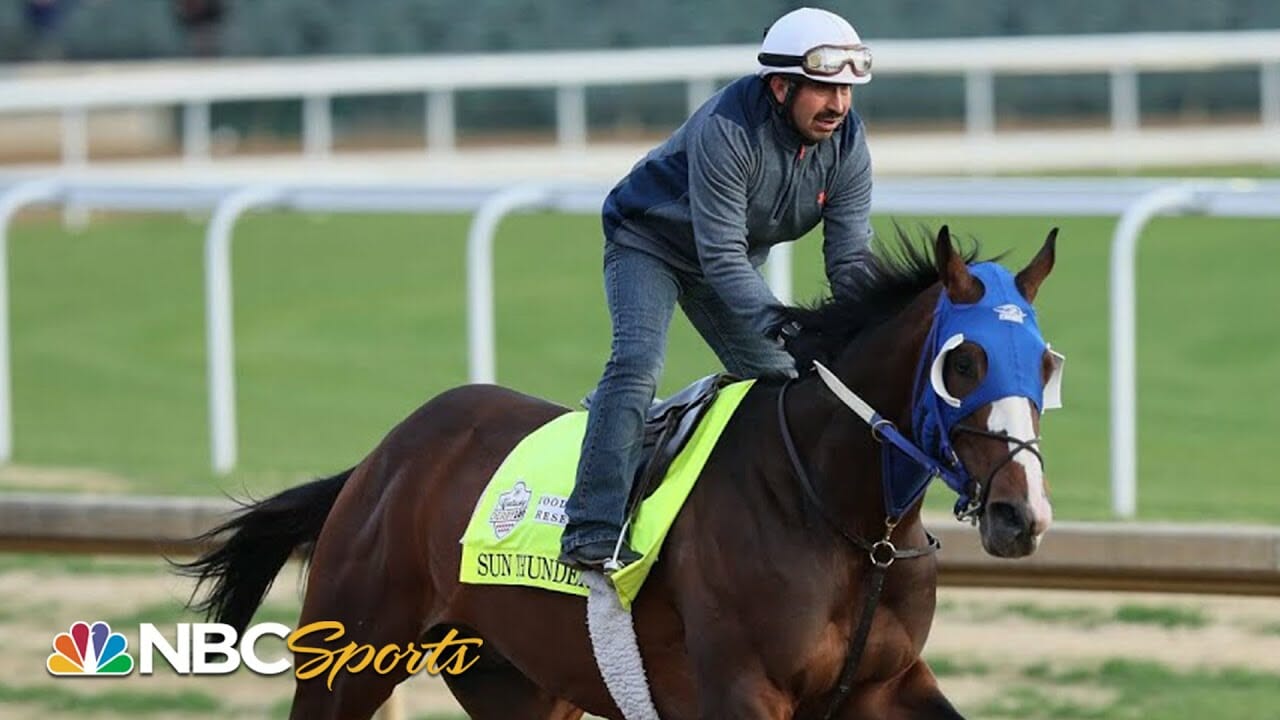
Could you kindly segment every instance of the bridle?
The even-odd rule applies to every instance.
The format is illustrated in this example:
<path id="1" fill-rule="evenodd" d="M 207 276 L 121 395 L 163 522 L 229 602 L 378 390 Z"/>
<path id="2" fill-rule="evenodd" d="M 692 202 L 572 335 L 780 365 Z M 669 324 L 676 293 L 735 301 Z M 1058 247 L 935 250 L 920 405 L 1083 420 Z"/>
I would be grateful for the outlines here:
<path id="1" fill-rule="evenodd" d="M 852 680 L 865 649 L 888 569 L 896 560 L 920 558 L 936 553 L 942 547 L 937 538 L 926 531 L 928 542 L 922 547 L 898 549 L 892 541 L 892 535 L 900 520 L 901 515 L 886 514 L 884 535 L 875 542 L 848 530 L 821 501 L 797 450 L 787 419 L 785 405 L 786 394 L 794 378 L 786 380 L 778 392 L 777 419 L 791 467 L 806 497 L 832 529 L 843 539 L 866 554 L 871 566 L 867 579 L 866 598 L 855 630 L 850 636 L 846 657 L 823 720 L 830 720 L 843 707 L 853 686 Z M 981 479 L 971 476 L 952 448 L 949 459 L 952 474 L 963 473 L 968 479 L 968 503 L 956 512 L 957 518 L 975 523 L 985 509 L 992 482 L 996 474 L 1023 450 L 1030 452 L 1043 464 L 1043 457 L 1035 445 L 1041 441 L 1039 437 L 1024 440 L 1013 437 L 1005 431 L 996 432 L 958 422 L 953 428 L 953 434 L 965 433 L 1013 444 L 1013 448 Z M 891 444 L 912 459 L 940 474 L 943 470 L 912 443 L 901 436 L 891 422 L 883 418 L 820 364 L 814 363 L 818 374 L 840 401 L 865 420 L 877 442 Z"/>
<path id="2" fill-rule="evenodd" d="M 871 567 L 866 577 L 868 589 L 856 630 L 851 634 L 844 664 L 824 719 L 834 717 L 852 690 L 852 679 L 865 647 L 888 568 L 895 560 L 922 557 L 936 552 L 940 544 L 931 535 L 927 546 L 898 550 L 890 538 L 900 519 L 919 503 L 932 479 L 940 478 L 959 496 L 955 508 L 956 518 L 976 524 L 985 511 L 995 476 L 1025 449 L 1043 463 L 1038 437 L 1024 439 L 962 423 L 980 408 L 1007 397 L 1026 398 L 1041 408 L 1060 406 L 1061 355 L 1053 354 L 1041 335 L 1032 308 L 1010 273 L 992 262 L 970 265 L 969 273 L 982 283 L 983 293 L 977 302 L 956 303 L 941 291 L 917 364 L 911 402 L 911 438 L 907 437 L 819 362 L 812 367 L 830 392 L 867 424 L 874 439 L 881 444 L 881 472 L 885 517 L 885 534 L 874 542 L 848 531 L 822 504 L 795 447 L 786 416 L 785 397 L 792 380 L 786 381 L 778 393 L 777 410 L 779 426 L 793 471 L 809 501 L 836 532 L 856 548 L 867 553 Z M 962 400 L 946 393 L 938 367 L 945 353 L 969 340 L 1009 361 L 991 372 Z M 1005 443 L 1011 447 L 982 478 L 972 477 L 950 441 L 964 433 Z M 1056 358 L 1055 375 L 1040 384 L 1033 371 L 1045 352 Z"/>
<path id="3" fill-rule="evenodd" d="M 1037 447 L 1041 440 L 1039 436 L 1023 440 L 1010 435 L 1007 431 L 996 432 L 976 427 L 963 423 L 957 423 L 953 429 L 953 436 L 963 432 L 1012 444 L 1013 446 L 1000 461 L 993 466 L 983 479 L 973 477 L 953 453 L 953 464 L 969 477 L 968 494 L 969 502 L 956 512 L 957 519 L 975 524 L 985 509 L 993 480 L 998 472 L 1015 458 L 1018 453 L 1024 450 L 1035 456 L 1043 468 L 1045 464 L 1044 458 Z"/>
<path id="4" fill-rule="evenodd" d="M 785 411 L 785 399 L 787 390 L 795 379 L 788 379 L 779 391 L 777 405 L 777 415 L 780 429 L 792 468 L 808 500 L 819 512 L 827 523 L 845 540 L 868 554 L 873 564 L 887 568 L 894 560 L 919 557 L 930 554 L 940 548 L 940 543 L 930 534 L 928 547 L 898 550 L 889 539 L 892 531 L 898 524 L 899 518 L 886 517 L 887 533 L 877 541 L 871 541 L 846 529 L 830 512 L 820 499 L 794 443 Z"/>

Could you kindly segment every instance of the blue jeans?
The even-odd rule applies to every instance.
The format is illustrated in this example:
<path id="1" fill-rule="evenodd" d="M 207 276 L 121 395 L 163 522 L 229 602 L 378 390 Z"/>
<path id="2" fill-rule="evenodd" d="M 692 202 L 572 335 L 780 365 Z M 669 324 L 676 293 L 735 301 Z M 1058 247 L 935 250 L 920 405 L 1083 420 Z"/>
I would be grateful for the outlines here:
<path id="1" fill-rule="evenodd" d="M 677 271 L 661 260 L 643 252 L 606 241 L 604 257 L 605 290 L 613 327 L 611 352 L 590 408 L 574 489 L 566 508 L 569 521 L 561 539 L 564 550 L 604 540 L 616 541 L 621 531 L 629 492 L 641 458 L 644 416 L 653 401 L 663 366 L 668 329 L 677 303 L 729 372 L 742 378 L 794 376 L 794 360 L 772 340 L 757 333 L 747 322 L 732 312 L 704 279 Z"/>

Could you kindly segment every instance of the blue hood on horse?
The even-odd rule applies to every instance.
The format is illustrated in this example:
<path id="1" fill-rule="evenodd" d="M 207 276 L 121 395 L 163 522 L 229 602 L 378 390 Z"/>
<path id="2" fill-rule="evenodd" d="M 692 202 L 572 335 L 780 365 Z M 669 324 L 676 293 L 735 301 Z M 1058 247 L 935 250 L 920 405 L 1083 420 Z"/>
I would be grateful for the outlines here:
<path id="1" fill-rule="evenodd" d="M 1006 397 L 1028 398 L 1039 411 L 1060 407 L 1061 375 L 1064 357 L 1052 351 L 1041 335 L 1034 308 L 1019 290 L 1011 272 L 991 261 L 969 265 L 969 272 L 983 286 L 983 296 L 974 303 L 954 303 L 945 289 L 940 294 L 918 364 L 912 404 L 913 443 L 900 433 L 893 425 L 867 406 L 865 417 L 882 443 L 882 466 L 885 512 L 891 518 L 899 517 L 918 500 L 934 477 L 940 477 L 959 497 L 954 510 L 961 518 L 983 499 L 972 494 L 982 492 L 964 468 L 949 439 L 959 422 L 981 408 Z M 987 373 L 977 387 L 963 398 L 956 398 L 946 389 L 943 373 L 948 353 L 967 341 L 979 345 L 988 359 Z M 864 405 L 824 367 L 818 366 L 825 382 L 852 407 Z M 1041 383 L 1042 361 L 1047 351 L 1053 363 L 1048 381 Z"/>
<path id="2" fill-rule="evenodd" d="M 921 355 L 913 406 L 912 426 L 916 442 L 930 456 L 949 460 L 955 456 L 949 438 L 952 430 L 958 422 L 985 405 L 1006 397 L 1028 398 L 1039 411 L 1060 407 L 1060 385 L 1062 356 L 1053 352 L 1054 371 L 1046 384 L 1041 381 L 1042 358 L 1049 347 L 1042 336 L 1034 309 L 1018 290 L 1010 272 L 996 263 L 984 262 L 970 266 L 970 273 L 983 284 L 985 290 L 981 300 L 971 304 L 953 303 L 946 292 L 941 292 L 934 316 L 934 322 Z M 966 340 L 981 346 L 989 361 L 986 374 L 979 386 L 961 400 L 950 395 L 943 382 L 943 370 L 947 354 Z M 964 488 L 952 487 L 963 495 Z"/>

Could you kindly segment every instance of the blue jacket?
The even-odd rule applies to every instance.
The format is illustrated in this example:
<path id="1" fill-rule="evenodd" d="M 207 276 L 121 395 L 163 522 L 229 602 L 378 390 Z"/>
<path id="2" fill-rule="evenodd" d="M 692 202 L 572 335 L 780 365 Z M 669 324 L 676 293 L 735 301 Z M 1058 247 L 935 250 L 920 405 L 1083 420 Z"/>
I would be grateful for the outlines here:
<path id="1" fill-rule="evenodd" d="M 871 165 L 861 119 L 852 110 L 837 133 L 817 144 L 804 145 L 798 133 L 776 112 L 765 80 L 748 75 L 727 86 L 698 109 L 669 139 L 642 158 L 608 195 L 602 212 L 606 239 L 651 254 L 684 271 L 706 279 L 726 303 L 762 333 L 782 322 L 776 299 L 758 271 L 773 244 L 797 239 L 823 221 L 825 270 L 833 292 L 839 294 L 858 284 L 870 252 Z"/>

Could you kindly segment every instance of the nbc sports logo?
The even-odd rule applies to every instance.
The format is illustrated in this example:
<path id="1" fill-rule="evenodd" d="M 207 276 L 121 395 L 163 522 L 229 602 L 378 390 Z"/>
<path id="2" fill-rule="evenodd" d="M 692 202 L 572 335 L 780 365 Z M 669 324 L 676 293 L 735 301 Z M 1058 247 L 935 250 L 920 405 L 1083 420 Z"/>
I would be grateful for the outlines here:
<path id="1" fill-rule="evenodd" d="M 81 621 L 71 625 L 68 632 L 59 633 L 53 640 L 53 653 L 48 656 L 45 666 L 50 674 L 60 676 L 124 676 L 133 672 L 134 660 L 127 652 L 127 639 L 119 633 L 113 633 L 108 623 L 100 621 L 91 624 Z"/>
<path id="2" fill-rule="evenodd" d="M 282 639 L 289 651 L 314 657 L 301 664 L 293 674 L 304 680 L 327 673 L 326 682 L 330 688 L 339 672 L 359 673 L 367 668 L 383 676 L 403 664 L 410 675 L 424 670 L 429 674 L 461 674 L 479 659 L 467 657 L 467 649 L 482 646 L 482 639 L 460 637 L 453 629 L 441 640 L 429 643 L 376 646 L 351 642 L 340 648 L 323 646 L 323 642 L 335 643 L 345 635 L 345 627 L 338 621 L 316 621 L 294 631 L 279 623 L 267 622 L 254 624 L 241 633 L 229 625 L 214 623 L 177 623 L 175 641 L 171 643 L 153 623 L 140 623 L 137 648 L 131 656 L 125 635 L 113 632 L 105 621 L 77 622 L 53 639 L 53 652 L 46 660 L 47 671 L 54 676 L 85 677 L 127 676 L 133 672 L 136 658 L 140 677 L 154 674 L 156 653 L 178 675 L 226 675 L 243 666 L 257 675 L 270 676 L 290 671 L 294 663 L 286 657 L 268 661 L 259 657 L 256 645 L 265 634 Z"/>

